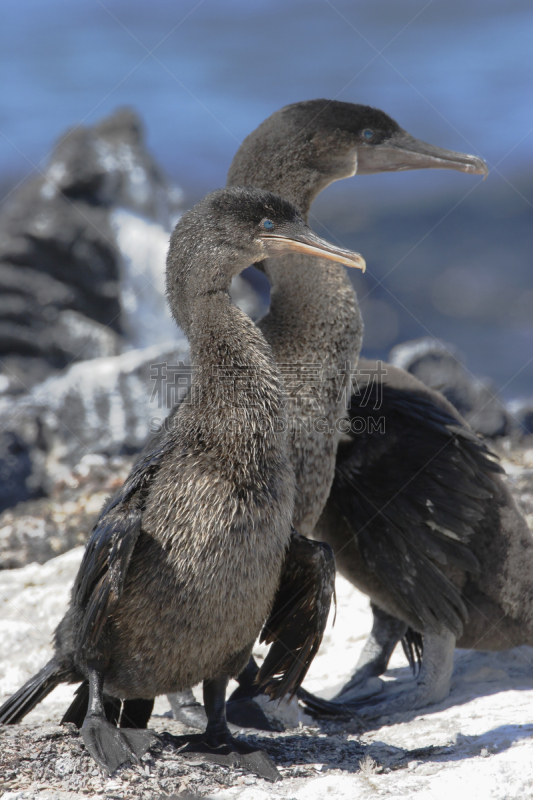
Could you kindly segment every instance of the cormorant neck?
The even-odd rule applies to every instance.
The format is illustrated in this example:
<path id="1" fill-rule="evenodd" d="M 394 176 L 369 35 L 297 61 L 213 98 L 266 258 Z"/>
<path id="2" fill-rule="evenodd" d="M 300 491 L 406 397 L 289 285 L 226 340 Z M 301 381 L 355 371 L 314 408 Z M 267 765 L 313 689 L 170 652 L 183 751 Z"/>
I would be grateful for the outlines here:
<path id="1" fill-rule="evenodd" d="M 191 296 L 188 302 L 190 321 L 188 335 L 189 339 L 191 363 L 202 368 L 201 373 L 209 379 L 208 372 L 213 377 L 219 368 L 238 369 L 242 367 L 258 365 L 272 362 L 271 352 L 261 333 L 247 315 L 235 306 L 227 290 L 212 290 Z M 211 386 L 217 382 L 210 379 Z"/>
<path id="2" fill-rule="evenodd" d="M 291 254 L 263 262 L 265 272 L 272 286 L 270 310 L 259 324 L 271 344 L 277 361 L 328 360 L 333 364 L 344 358 L 347 351 L 356 357 L 360 343 L 362 324 L 354 291 L 343 266 L 337 263 L 313 257 Z M 355 174 L 357 157 L 355 151 L 336 157 L 332 148 L 327 159 L 317 164 L 316 159 L 310 156 L 308 144 L 293 131 L 289 147 L 276 129 L 273 136 L 268 135 L 268 124 L 264 130 L 261 126 L 245 140 L 234 158 L 228 174 L 227 185 L 251 185 L 277 193 L 297 206 L 306 222 L 313 199 L 331 182 Z"/>
<path id="3" fill-rule="evenodd" d="M 356 354 L 351 352 L 360 346 L 359 336 L 362 326 L 355 293 L 344 268 L 335 262 L 296 254 L 291 254 L 281 258 L 268 260 L 265 264 L 265 271 L 272 284 L 270 309 L 260 323 L 261 328 L 272 345 L 276 359 L 280 360 L 280 349 L 286 361 L 311 359 L 313 363 L 323 361 L 327 356 L 335 363 L 342 350 L 342 358 L 352 359 Z"/>
<path id="4" fill-rule="evenodd" d="M 264 270 L 272 286 L 270 310 L 261 322 L 261 327 L 273 346 L 276 359 L 280 357 L 278 350 L 285 335 L 298 353 L 316 357 L 319 344 L 323 345 L 324 329 L 330 327 L 332 332 L 344 327 L 347 336 L 353 335 L 354 328 L 359 328 L 361 324 L 354 291 L 343 266 L 337 263 L 317 258 L 290 254 L 283 257 L 263 261 Z M 329 158 L 320 168 L 312 168 L 313 160 L 309 161 L 305 140 L 298 148 L 292 141 L 289 154 L 277 134 L 271 139 L 258 129 L 246 139 L 234 158 L 228 174 L 227 185 L 252 185 L 277 193 L 297 206 L 307 223 L 311 204 L 318 194 L 332 182 L 354 174 L 357 162 L 355 153 L 336 158 L 331 150 Z"/>
<path id="5" fill-rule="evenodd" d="M 353 339 L 354 333 L 362 327 L 356 296 L 345 268 L 340 264 L 329 260 L 295 254 L 289 254 L 280 258 L 268 259 L 264 262 L 264 270 L 272 285 L 269 311 L 262 321 L 261 326 L 270 342 L 275 329 L 278 344 L 285 336 L 301 357 L 320 358 L 324 345 L 324 333 L 327 328 L 331 332 L 332 341 L 337 340 L 337 332 Z M 304 220 L 308 221 L 308 211 L 303 211 Z M 299 206 L 300 197 L 292 200 Z M 314 199 L 314 192 L 308 195 Z M 275 345 L 275 355 L 279 357 Z"/>
<path id="6" fill-rule="evenodd" d="M 297 164 L 289 166 L 285 163 L 279 164 L 279 168 L 272 164 L 272 171 L 264 172 L 257 168 L 263 155 L 243 164 L 235 160 L 228 173 L 227 186 L 247 185 L 260 187 L 277 194 L 295 205 L 300 211 L 307 223 L 310 208 L 315 198 L 329 185 L 337 180 L 354 175 L 353 171 L 342 171 L 339 175 L 335 169 L 329 174 L 308 169 L 299 169 Z"/>
<path id="7" fill-rule="evenodd" d="M 181 417 L 182 423 L 190 420 L 195 430 L 201 431 L 201 438 L 222 458 L 227 459 L 233 454 L 238 454 L 238 462 L 249 464 L 267 449 L 285 451 L 287 446 L 286 438 L 278 434 L 277 420 L 285 419 L 284 394 L 280 377 L 269 347 L 260 331 L 245 313 L 235 306 L 226 292 L 218 291 L 189 298 L 191 324 L 189 331 L 190 355 L 193 372 L 191 391 L 193 417 L 189 413 L 189 408 L 184 408 Z"/>

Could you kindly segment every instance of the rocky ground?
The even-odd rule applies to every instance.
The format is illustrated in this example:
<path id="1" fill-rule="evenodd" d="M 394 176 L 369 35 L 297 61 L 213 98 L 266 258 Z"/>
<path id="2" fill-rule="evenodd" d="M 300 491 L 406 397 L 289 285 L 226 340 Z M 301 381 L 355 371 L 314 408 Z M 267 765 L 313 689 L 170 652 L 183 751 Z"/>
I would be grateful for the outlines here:
<path id="1" fill-rule="evenodd" d="M 265 749 L 277 764 L 283 780 L 273 785 L 239 770 L 184 760 L 172 737 L 188 731 L 172 719 L 167 698 L 159 698 L 150 724 L 157 732 L 167 732 L 139 765 L 121 769 L 113 776 L 104 775 L 88 756 L 76 730 L 58 724 L 73 692 L 72 687 L 60 686 L 18 726 L 4 728 L 0 734 L 0 795 L 3 800 L 72 800 L 79 797 L 108 798 L 210 797 L 219 800 L 268 800 L 278 798 L 309 800 L 387 797 L 444 800 L 454 795 L 482 800 L 524 800 L 533 796 L 533 764 L 530 739 L 533 735 L 533 648 L 524 647 L 501 653 L 456 651 L 451 697 L 442 703 L 402 717 L 382 718 L 374 727 L 357 722 L 317 724 L 293 708 L 295 727 L 283 733 L 259 734 L 244 730 L 241 735 Z M 82 555 L 81 546 L 46 561 L 0 572 L 0 637 L 3 655 L 0 664 L 0 702 L 45 663 L 50 653 L 50 637 L 67 604 L 70 586 Z M 367 600 L 341 578 L 337 579 L 338 608 L 335 628 L 329 627 L 320 652 L 305 683 L 309 690 L 330 698 L 352 671 L 370 624 Z M 64 549 L 83 535 L 81 522 L 96 513 L 96 498 L 110 492 L 128 466 L 127 460 L 111 464 L 87 458 L 57 487 L 57 500 L 44 525 Z M 503 444 L 499 450 L 518 501 L 533 528 L 533 449 Z M 27 516 L 39 520 L 40 509 L 28 508 L 3 513 L 2 526 L 12 525 L 11 537 L 24 525 L 28 530 Z M 384 679 L 408 682 L 411 676 L 401 653 L 397 652 Z M 80 515 L 76 535 L 72 531 L 68 502 L 74 504 Z"/>
<path id="2" fill-rule="evenodd" d="M 71 470 L 65 468 L 55 481 L 50 496 L 17 504 L 0 515 L 0 569 L 14 569 L 33 562 L 44 563 L 50 559 L 84 543 L 106 498 L 116 491 L 124 483 L 134 458 L 117 456 L 109 458 L 104 456 L 88 454 Z"/>

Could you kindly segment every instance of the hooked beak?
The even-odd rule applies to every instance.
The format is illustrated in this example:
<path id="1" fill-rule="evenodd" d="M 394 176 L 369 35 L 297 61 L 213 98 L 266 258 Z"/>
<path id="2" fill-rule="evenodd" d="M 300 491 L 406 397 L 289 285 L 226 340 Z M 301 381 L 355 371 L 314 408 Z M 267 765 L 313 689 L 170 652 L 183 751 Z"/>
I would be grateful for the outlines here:
<path id="1" fill-rule="evenodd" d="M 475 156 L 443 149 L 416 139 L 405 131 L 401 130 L 381 144 L 358 148 L 357 155 L 357 174 L 370 174 L 390 171 L 394 171 L 435 168 L 451 169 L 471 174 L 482 174 L 486 177 L 488 173 L 488 166 L 482 159 Z"/>
<path id="2" fill-rule="evenodd" d="M 277 232 L 273 234 L 265 233 L 260 236 L 261 240 L 265 246 L 267 257 L 279 256 L 289 251 L 301 253 L 339 262 L 349 267 L 358 268 L 364 272 L 366 268 L 366 262 L 360 254 L 343 248 L 337 247 L 313 233 L 310 229 L 305 228 L 303 232 Z"/>

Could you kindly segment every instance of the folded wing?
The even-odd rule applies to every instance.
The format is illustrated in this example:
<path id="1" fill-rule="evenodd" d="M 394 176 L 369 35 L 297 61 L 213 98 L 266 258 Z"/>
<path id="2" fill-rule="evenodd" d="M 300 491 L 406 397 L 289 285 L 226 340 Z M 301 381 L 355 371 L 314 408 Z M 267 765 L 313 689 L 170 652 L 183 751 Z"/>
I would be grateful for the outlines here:
<path id="1" fill-rule="evenodd" d="M 371 388 L 366 394 L 352 397 L 349 416 L 358 423 L 351 428 L 362 432 L 351 433 L 339 448 L 334 481 L 328 502 L 328 509 L 347 524 L 365 563 L 394 596 L 415 628 L 438 631 L 443 625 L 458 637 L 461 633 L 467 611 L 459 592 L 445 574 L 444 567 L 451 565 L 476 573 L 478 562 L 468 545 L 475 531 L 483 522 L 489 502 L 497 490 L 492 476 L 502 470 L 483 441 L 458 419 L 423 393 L 386 385 Z M 384 420 L 382 429 L 374 423 L 376 415 Z"/>
<path id="2" fill-rule="evenodd" d="M 288 694 L 292 697 L 300 686 L 321 644 L 334 592 L 335 568 L 333 553 L 328 545 L 310 540 L 293 531 L 279 587 L 270 616 L 262 631 L 260 641 L 272 645 L 260 670 L 258 678 L 258 690 L 266 693 L 273 699 L 279 699 Z"/>
<path id="3" fill-rule="evenodd" d="M 143 455 L 138 461 L 122 487 L 108 502 L 94 528 L 86 548 L 73 589 L 73 602 L 84 610 L 81 628 L 81 642 L 83 647 L 89 649 L 96 648 L 105 625 L 120 600 L 131 556 L 141 530 L 142 514 L 146 494 L 166 452 L 172 448 L 172 441 L 168 437 L 150 452 Z"/>

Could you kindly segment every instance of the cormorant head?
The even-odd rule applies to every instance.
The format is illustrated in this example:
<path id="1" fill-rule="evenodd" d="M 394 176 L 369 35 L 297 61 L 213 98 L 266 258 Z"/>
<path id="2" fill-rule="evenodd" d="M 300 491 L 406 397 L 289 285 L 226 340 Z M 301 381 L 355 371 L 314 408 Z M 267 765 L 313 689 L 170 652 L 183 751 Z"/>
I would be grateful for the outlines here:
<path id="1" fill-rule="evenodd" d="M 362 105 L 320 99 L 292 104 L 273 114 L 245 139 L 234 158 L 228 174 L 228 185 L 255 185 L 278 192 L 298 205 L 303 212 L 307 212 L 314 197 L 331 182 L 354 175 L 424 168 L 446 168 L 476 174 L 487 174 L 487 166 L 480 158 L 439 148 L 416 139 L 406 132 L 390 117 L 382 111 Z"/>
<path id="2" fill-rule="evenodd" d="M 189 327 L 189 315 L 194 298 L 228 291 L 231 279 L 252 263 L 294 251 L 339 262 L 349 266 L 365 269 L 365 262 L 359 254 L 333 245 L 312 232 L 294 205 L 271 192 L 249 187 L 234 187 L 215 191 L 208 195 L 180 219 L 172 234 L 167 260 L 167 292 L 171 309 L 179 325 L 187 331 Z"/>

